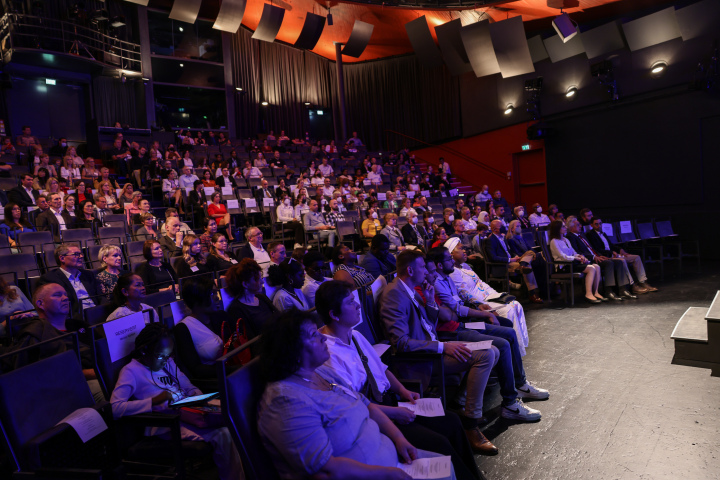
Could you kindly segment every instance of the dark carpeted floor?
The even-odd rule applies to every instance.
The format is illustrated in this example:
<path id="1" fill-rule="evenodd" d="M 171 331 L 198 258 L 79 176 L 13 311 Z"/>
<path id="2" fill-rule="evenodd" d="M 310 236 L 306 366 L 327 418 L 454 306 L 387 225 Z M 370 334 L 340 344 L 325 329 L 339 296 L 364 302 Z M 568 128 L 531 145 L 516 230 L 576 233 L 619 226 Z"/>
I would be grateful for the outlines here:
<path id="1" fill-rule="evenodd" d="M 690 274 L 663 282 L 651 281 L 661 291 L 641 296 L 636 300 L 594 306 L 582 304 L 575 308 L 531 310 L 527 315 L 530 343 L 524 363 L 528 379 L 551 391 L 550 400 L 530 404 L 542 412 L 543 420 L 534 424 L 510 424 L 501 419 L 493 420 L 484 432 L 501 450 L 496 457 L 475 457 L 488 480 L 514 479 L 648 479 L 699 480 L 720 478 L 720 378 L 710 376 L 710 370 L 671 365 L 675 345 L 670 336 L 677 321 L 689 306 L 708 307 L 720 285 L 720 264 L 705 265 L 703 274 Z M 498 417 L 499 396 L 493 391 L 487 405 L 491 419 Z"/>

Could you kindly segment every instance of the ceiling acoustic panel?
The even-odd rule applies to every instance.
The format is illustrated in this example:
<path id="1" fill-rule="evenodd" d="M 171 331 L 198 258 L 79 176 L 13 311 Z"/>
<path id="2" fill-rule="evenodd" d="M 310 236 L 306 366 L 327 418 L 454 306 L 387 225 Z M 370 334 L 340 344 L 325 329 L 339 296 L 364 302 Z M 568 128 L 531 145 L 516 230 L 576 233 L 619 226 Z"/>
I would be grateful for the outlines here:
<path id="1" fill-rule="evenodd" d="M 144 6 L 148 6 L 149 2 L 149 0 L 125 0 L 128 1 L 130 3 L 132 3 Z"/>
<path id="2" fill-rule="evenodd" d="M 585 53 L 585 50 L 583 42 L 583 33 L 580 33 L 564 44 L 562 40 L 558 35 L 554 35 L 544 40 L 544 45 L 552 62 L 555 63 L 574 56 Z"/>
<path id="3" fill-rule="evenodd" d="M 311 50 L 315 47 L 321 36 L 325 25 L 326 19 L 325 17 L 308 12 L 302 29 L 300 35 L 294 45 L 296 48 Z"/>
<path id="4" fill-rule="evenodd" d="M 493 46 L 489 28 L 489 21 L 485 20 L 462 27 L 460 31 L 461 38 L 470 63 L 475 74 L 478 78 L 489 75 L 500 73 L 500 67 Z"/>
<path id="5" fill-rule="evenodd" d="M 281 27 L 285 12 L 285 10 L 279 7 L 269 4 L 265 4 L 264 6 L 262 15 L 258 26 L 251 38 L 272 43 L 275 39 Z"/>
<path id="6" fill-rule="evenodd" d="M 670 7 L 665 9 L 638 19 L 623 24 L 623 28 L 626 40 L 631 51 L 635 51 L 665 42 L 682 36 L 676 15 L 674 7 Z"/>
<path id="7" fill-rule="evenodd" d="M 230 33 L 236 33 L 241 25 L 247 3 L 246 0 L 222 0 L 217 18 L 212 28 Z"/>
<path id="8" fill-rule="evenodd" d="M 473 70 L 468 60 L 460 33 L 462 26 L 461 20 L 459 18 L 438 26 L 435 29 L 442 55 L 445 62 L 451 75 L 460 75 Z"/>
<path id="9" fill-rule="evenodd" d="M 549 56 L 545 47 L 541 36 L 537 35 L 528 39 L 528 45 L 533 63 L 536 63 L 549 58 Z"/>
<path id="10" fill-rule="evenodd" d="M 443 64 L 442 56 L 437 46 L 434 41 L 425 16 L 422 16 L 405 24 L 405 28 L 414 51 L 418 59 L 423 66 L 427 68 L 437 68 Z"/>
<path id="11" fill-rule="evenodd" d="M 720 20 L 720 1 L 716 0 L 705 0 L 680 9 L 675 12 L 683 40 L 689 40 L 700 36 L 716 34 Z"/>
<path id="12" fill-rule="evenodd" d="M 625 48 L 625 44 L 620 27 L 619 22 L 612 22 L 582 33 L 582 41 L 588 58 L 592 59 L 611 52 Z"/>
<path id="13" fill-rule="evenodd" d="M 174 0 L 172 8 L 169 15 L 170 19 L 176 20 L 192 24 L 196 21 L 202 1 L 203 0 Z"/>
<path id="14" fill-rule="evenodd" d="M 535 71 L 528 45 L 523 22 L 521 16 L 517 16 L 506 20 L 490 24 L 490 34 L 497 59 L 501 72 L 503 78 L 506 78 L 531 73 Z"/>
<path id="15" fill-rule="evenodd" d="M 374 25 L 359 20 L 355 20 L 352 32 L 349 39 L 343 49 L 342 54 L 356 58 L 360 57 L 370 41 L 374 27 Z"/>

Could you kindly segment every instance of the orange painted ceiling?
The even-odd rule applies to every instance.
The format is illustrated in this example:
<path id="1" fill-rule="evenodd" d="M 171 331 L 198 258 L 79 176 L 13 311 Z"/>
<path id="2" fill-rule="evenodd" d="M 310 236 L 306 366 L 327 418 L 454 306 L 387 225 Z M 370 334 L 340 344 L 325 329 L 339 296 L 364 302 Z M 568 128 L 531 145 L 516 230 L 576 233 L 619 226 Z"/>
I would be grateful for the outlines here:
<path id="1" fill-rule="evenodd" d="M 329 6 L 335 23 L 331 26 L 326 25 L 321 37 L 313 52 L 331 59 L 335 58 L 334 42 L 344 43 L 349 39 L 355 19 L 373 24 L 374 28 L 370 42 L 360 58 L 344 56 L 343 62 L 356 62 L 412 53 L 412 47 L 406 33 L 404 25 L 422 15 L 426 16 L 434 37 L 434 27 L 455 19 L 460 18 L 464 25 L 488 18 L 492 22 L 521 15 L 528 31 L 551 28 L 551 19 L 560 13 L 560 9 L 548 7 L 548 0 L 492 1 L 493 6 L 471 7 L 464 9 L 412 9 L 405 7 L 391 7 L 336 0 L 248 0 L 242 24 L 253 31 L 257 28 L 265 2 L 287 9 L 277 40 L 293 45 L 300 34 L 307 11 L 326 17 Z M 564 9 L 582 26 L 582 22 L 617 16 L 657 5 L 672 4 L 672 0 L 579 0 L 579 7 Z M 219 6 L 218 0 L 205 0 L 202 5 L 200 17 L 214 20 Z M 555 3 L 562 3 L 562 0 L 550 0 Z"/>

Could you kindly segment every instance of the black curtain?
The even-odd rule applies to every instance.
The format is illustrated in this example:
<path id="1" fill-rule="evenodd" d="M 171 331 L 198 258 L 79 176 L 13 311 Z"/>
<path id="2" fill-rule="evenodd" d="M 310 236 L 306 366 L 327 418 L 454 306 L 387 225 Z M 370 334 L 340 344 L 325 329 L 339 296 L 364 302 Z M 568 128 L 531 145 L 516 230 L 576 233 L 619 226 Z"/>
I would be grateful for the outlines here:
<path id="1" fill-rule="evenodd" d="M 429 143 L 461 136 L 461 130 L 458 79 L 450 76 L 444 67 L 430 70 L 421 66 L 414 55 L 410 55 L 357 64 L 345 64 L 344 69 L 348 137 L 355 129 L 366 145 L 373 149 L 386 149 L 386 131 L 391 129 Z M 307 129 L 306 101 L 316 107 L 332 110 L 336 135 L 340 134 L 337 94 L 337 79 L 335 62 L 306 51 L 302 51 L 286 45 L 252 40 L 252 31 L 242 28 L 233 38 L 233 69 L 235 86 L 244 89 L 236 95 L 238 135 L 243 138 L 254 137 L 259 133 L 284 130 L 292 138 L 301 136 Z M 415 145 L 414 141 L 390 133 L 388 146 L 392 149 Z M 260 105 L 267 100 L 268 106 Z"/>
<path id="2" fill-rule="evenodd" d="M 133 127 L 137 127 L 137 114 L 138 102 L 142 99 L 138 98 L 136 84 L 132 81 L 128 81 L 124 83 L 119 79 L 111 77 L 101 77 L 93 78 L 92 84 L 94 105 L 95 107 L 95 117 L 99 126 L 113 126 L 116 122 Z"/>

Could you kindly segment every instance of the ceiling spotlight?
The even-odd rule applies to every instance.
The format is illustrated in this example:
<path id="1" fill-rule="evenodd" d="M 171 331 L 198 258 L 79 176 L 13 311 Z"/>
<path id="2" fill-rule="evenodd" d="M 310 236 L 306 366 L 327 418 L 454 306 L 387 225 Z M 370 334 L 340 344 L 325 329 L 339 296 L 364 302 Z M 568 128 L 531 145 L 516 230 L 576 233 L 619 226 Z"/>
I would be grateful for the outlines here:
<path id="1" fill-rule="evenodd" d="M 240 87 L 236 87 L 236 91 L 242 91 L 244 90 Z"/>
<path id="2" fill-rule="evenodd" d="M 504 114 L 507 115 L 511 114 L 513 112 L 514 108 L 515 107 L 511 104 L 508 104 L 504 111 Z"/>
<path id="3" fill-rule="evenodd" d="M 304 104 L 305 106 L 309 106 L 312 104 L 309 102 L 305 102 Z"/>
<path id="4" fill-rule="evenodd" d="M 572 86 L 567 89 L 566 94 L 565 94 L 567 98 L 574 98 L 578 91 L 576 87 L 574 86 Z"/>
<path id="5" fill-rule="evenodd" d="M 185 66 L 183 65 L 185 64 L 181 63 L 179 65 L 181 68 Z"/>
<path id="6" fill-rule="evenodd" d="M 184 31 L 183 27 L 179 27 L 179 31 L 182 32 Z"/>
<path id="7" fill-rule="evenodd" d="M 578 27 L 576 23 L 572 21 L 567 13 L 562 13 L 551 22 L 558 35 L 565 44 L 571 39 L 578 34 Z"/>
<path id="8" fill-rule="evenodd" d="M 667 67 L 667 63 L 663 61 L 657 61 L 652 65 L 651 70 L 651 74 L 656 75 L 658 75 L 665 71 Z"/>
<path id="9" fill-rule="evenodd" d="M 264 101 L 260 103 L 262 104 L 260 105 L 264 106 L 268 106 L 270 104 L 266 101 Z"/>

